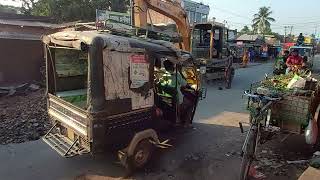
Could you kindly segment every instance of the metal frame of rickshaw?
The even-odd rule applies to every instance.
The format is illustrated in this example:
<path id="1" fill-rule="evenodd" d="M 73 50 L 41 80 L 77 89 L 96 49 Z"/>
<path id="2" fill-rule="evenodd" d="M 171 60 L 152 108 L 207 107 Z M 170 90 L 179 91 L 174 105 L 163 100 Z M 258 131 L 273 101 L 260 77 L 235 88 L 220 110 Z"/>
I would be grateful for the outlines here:
<path id="1" fill-rule="evenodd" d="M 126 168 L 131 169 L 135 168 L 132 163 L 138 148 L 149 148 L 145 142 L 153 144 L 157 147 L 166 148 L 171 146 L 165 141 L 161 142 L 157 134 L 157 129 L 153 121 L 155 110 L 155 106 L 148 108 L 122 113 L 111 115 L 104 107 L 105 100 L 103 77 L 103 68 L 98 67 L 103 67 L 102 56 L 102 51 L 104 48 L 104 43 L 102 38 L 98 37 L 93 40 L 91 47 L 85 45 L 81 46 L 81 51 L 88 51 L 88 72 L 87 93 L 88 109 L 84 110 L 55 96 L 56 88 L 56 80 L 57 76 L 54 63 L 55 65 L 54 49 L 59 48 L 72 49 L 74 48 L 62 47 L 45 43 L 45 47 L 47 78 L 47 85 L 48 111 L 58 114 L 60 118 L 54 117 L 50 114 L 51 119 L 54 121 L 54 125 L 50 130 L 42 139 L 64 157 L 71 157 L 87 153 L 95 154 L 103 151 L 109 147 L 125 147 L 118 151 L 118 155 L 121 162 Z M 84 125 L 84 130 L 75 128 L 68 122 L 63 120 L 65 115 L 74 119 L 76 123 Z M 61 128 L 67 129 L 65 133 L 67 137 L 70 129 L 74 137 L 73 141 L 66 137 L 59 132 Z M 176 53 L 169 50 L 163 53 L 155 50 L 153 53 L 163 54 L 167 55 L 169 51 L 171 56 L 176 57 Z M 177 118 L 177 104 L 173 101 L 174 106 L 175 118 Z M 108 136 L 100 133 L 105 131 L 109 131 Z M 150 66 L 154 67 L 154 62 L 150 62 Z M 153 75 L 154 68 L 151 68 L 151 74 Z M 199 96 L 195 105 L 197 107 Z M 154 80 L 152 80 L 153 87 L 154 89 Z M 197 72 L 194 66 L 194 71 Z M 150 53 L 148 56 L 152 56 Z"/>

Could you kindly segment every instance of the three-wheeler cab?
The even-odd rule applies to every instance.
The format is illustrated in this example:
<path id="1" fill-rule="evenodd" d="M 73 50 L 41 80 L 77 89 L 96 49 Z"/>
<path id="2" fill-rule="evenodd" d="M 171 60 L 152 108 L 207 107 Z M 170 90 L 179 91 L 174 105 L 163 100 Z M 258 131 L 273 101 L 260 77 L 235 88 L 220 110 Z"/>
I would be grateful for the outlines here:
<path id="1" fill-rule="evenodd" d="M 158 41 L 113 35 L 105 32 L 91 31 L 66 31 L 45 36 L 43 40 L 46 54 L 47 102 L 48 114 L 54 125 L 42 139 L 64 157 L 70 157 L 86 153 L 94 154 L 112 149 L 118 150 L 118 155 L 122 163 L 128 168 L 140 168 L 150 159 L 153 147 L 170 147 L 166 140 L 161 142 L 158 133 L 162 128 L 168 128 L 172 125 L 182 125 L 188 118 L 192 121 L 200 95 L 200 83 L 198 74 L 191 55 L 177 50 L 170 44 Z M 181 75 L 186 84 L 183 88 L 176 74 Z M 171 64 L 172 72 L 165 69 L 164 64 Z M 188 99 L 188 106 L 184 105 L 185 99 Z M 187 118 L 185 114 L 191 114 Z"/>

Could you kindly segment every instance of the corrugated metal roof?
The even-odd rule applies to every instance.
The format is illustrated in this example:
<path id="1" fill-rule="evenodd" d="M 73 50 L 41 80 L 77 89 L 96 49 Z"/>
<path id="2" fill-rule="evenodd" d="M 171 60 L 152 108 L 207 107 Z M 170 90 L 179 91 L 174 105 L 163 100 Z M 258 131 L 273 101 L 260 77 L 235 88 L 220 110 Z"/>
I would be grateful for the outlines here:
<path id="1" fill-rule="evenodd" d="M 28 34 L 18 33 L 1 32 L 0 32 L 0 39 L 12 39 L 27 40 L 41 40 L 41 35 Z"/>
<path id="2" fill-rule="evenodd" d="M 40 22 L 34 21 L 30 21 L 14 20 L 0 19 L 0 24 L 9 25 L 21 26 L 34 27 L 40 27 L 53 29 L 58 28 L 62 28 L 66 26 L 64 25 L 55 24 Z"/>
<path id="3" fill-rule="evenodd" d="M 259 39 L 263 39 L 262 36 L 258 35 L 252 35 L 244 34 L 242 35 L 235 40 L 240 41 L 255 41 Z"/>
<path id="4" fill-rule="evenodd" d="M 53 17 L 43 16 L 26 15 L 22 14 L 14 14 L 10 13 L 0 12 L 0 19 L 13 20 L 31 21 L 43 22 L 50 23 L 54 22 L 54 18 Z"/>

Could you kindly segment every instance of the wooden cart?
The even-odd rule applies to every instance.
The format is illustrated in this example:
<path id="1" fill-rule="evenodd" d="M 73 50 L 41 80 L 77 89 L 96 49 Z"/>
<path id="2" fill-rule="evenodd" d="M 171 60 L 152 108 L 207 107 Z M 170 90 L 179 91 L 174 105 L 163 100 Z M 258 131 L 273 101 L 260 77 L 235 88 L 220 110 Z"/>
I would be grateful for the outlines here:
<path id="1" fill-rule="evenodd" d="M 320 121 L 318 116 L 320 108 L 320 94 L 319 88 L 317 82 L 307 82 L 306 87 L 302 90 L 294 90 L 281 94 L 282 100 L 273 104 L 270 110 L 267 112 L 268 114 L 266 122 L 266 126 L 272 126 L 279 127 L 281 132 L 285 132 L 303 135 L 310 121 L 312 120 L 317 123 L 319 130 L 320 128 Z M 261 82 L 258 82 L 251 85 L 251 93 L 257 93 L 261 94 L 263 88 L 265 92 L 263 94 L 267 95 L 274 94 L 278 93 L 278 92 L 267 90 L 266 92 L 266 88 L 261 87 Z M 248 102 L 248 109 L 250 105 L 250 102 Z"/>

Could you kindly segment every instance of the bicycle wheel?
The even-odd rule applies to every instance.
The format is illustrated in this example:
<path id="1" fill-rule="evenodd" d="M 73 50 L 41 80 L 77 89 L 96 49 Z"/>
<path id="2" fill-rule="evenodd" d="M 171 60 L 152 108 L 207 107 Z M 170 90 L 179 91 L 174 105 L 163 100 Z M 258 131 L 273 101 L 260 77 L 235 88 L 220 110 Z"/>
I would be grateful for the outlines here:
<path id="1" fill-rule="evenodd" d="M 250 168 L 253 161 L 257 142 L 256 143 L 258 133 L 257 131 L 257 127 L 253 127 L 249 132 L 248 139 L 244 148 L 244 152 L 242 159 L 240 171 L 240 180 L 247 180 L 248 178 Z"/>

